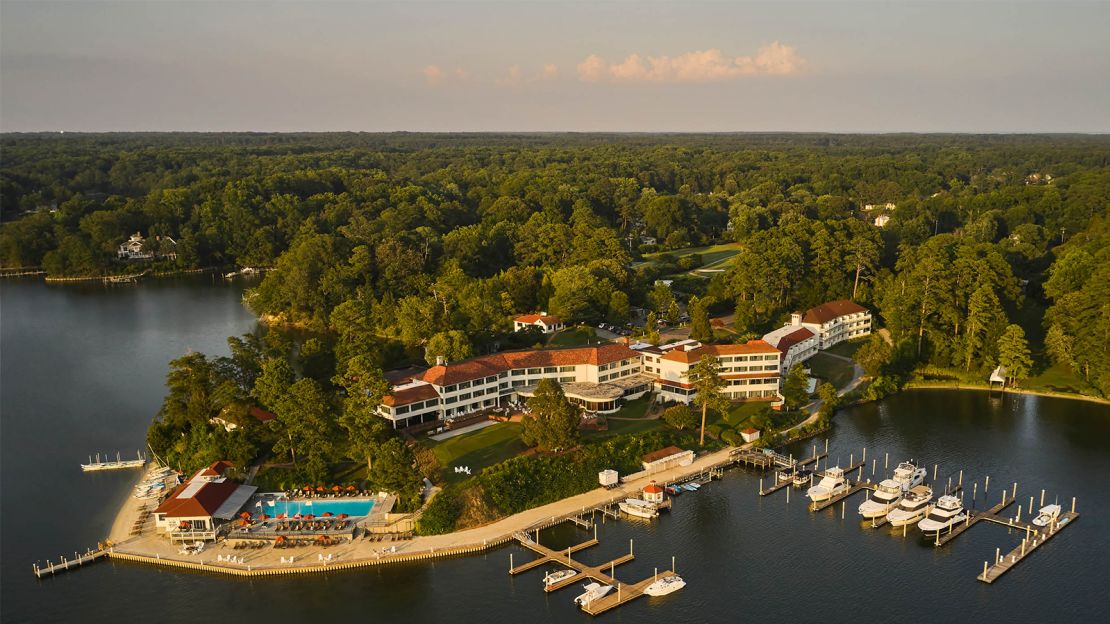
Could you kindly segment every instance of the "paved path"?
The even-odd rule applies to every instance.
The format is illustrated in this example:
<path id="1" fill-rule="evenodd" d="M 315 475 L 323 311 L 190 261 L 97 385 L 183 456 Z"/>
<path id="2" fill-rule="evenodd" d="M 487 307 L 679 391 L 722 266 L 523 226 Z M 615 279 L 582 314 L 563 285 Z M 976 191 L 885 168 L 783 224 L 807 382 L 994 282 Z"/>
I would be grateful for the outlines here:
<path id="1" fill-rule="evenodd" d="M 838 390 L 838 396 L 842 397 L 856 389 L 863 380 L 865 373 L 864 369 L 856 362 L 850 358 L 823 351 L 823 353 L 832 357 L 847 361 L 853 363 L 853 379 L 842 388 Z M 811 423 L 816 422 L 820 409 L 823 404 L 822 400 L 815 400 L 801 408 L 810 412 L 810 416 L 793 427 L 782 433 L 789 433 Z"/>

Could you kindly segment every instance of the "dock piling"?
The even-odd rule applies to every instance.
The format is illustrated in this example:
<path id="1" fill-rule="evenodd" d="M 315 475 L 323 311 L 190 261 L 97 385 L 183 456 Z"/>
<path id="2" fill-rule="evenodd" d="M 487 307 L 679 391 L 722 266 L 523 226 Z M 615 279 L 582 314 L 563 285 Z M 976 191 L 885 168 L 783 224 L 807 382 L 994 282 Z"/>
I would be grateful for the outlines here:
<path id="1" fill-rule="evenodd" d="M 1013 482 L 1013 488 L 1011 496 L 1011 500 L 1012 499 L 1016 498 L 1016 494 L 1017 482 Z"/>
<path id="2" fill-rule="evenodd" d="M 989 482 L 990 478 L 988 474 L 985 478 L 985 482 L 984 493 L 986 494 L 989 488 Z"/>
<path id="3" fill-rule="evenodd" d="M 1040 502 L 1040 506 L 1042 507 L 1044 506 L 1045 490 L 1046 489 L 1042 489 L 1041 492 Z"/>
<path id="4" fill-rule="evenodd" d="M 935 482 L 937 479 L 939 465 L 938 464 L 934 464 L 933 482 Z"/>
<path id="5" fill-rule="evenodd" d="M 962 489 L 962 484 L 963 470 L 961 469 L 959 473 L 959 479 L 958 484 Z"/>
<path id="6" fill-rule="evenodd" d="M 1076 497 L 1073 497 L 1072 501 L 1071 512 L 1074 513 L 1075 513 L 1076 501 Z"/>
<path id="7" fill-rule="evenodd" d="M 884 456 L 884 470 L 888 470 L 889 460 L 889 452 L 886 452 Z"/>

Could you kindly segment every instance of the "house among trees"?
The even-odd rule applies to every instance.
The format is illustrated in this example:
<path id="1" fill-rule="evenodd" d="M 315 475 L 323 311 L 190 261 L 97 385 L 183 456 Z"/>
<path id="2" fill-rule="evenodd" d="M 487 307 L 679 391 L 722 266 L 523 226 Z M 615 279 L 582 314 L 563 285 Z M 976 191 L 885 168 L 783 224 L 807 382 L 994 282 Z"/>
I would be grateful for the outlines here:
<path id="1" fill-rule="evenodd" d="M 822 304 L 806 311 L 801 319 L 801 325 L 815 333 L 819 337 L 819 349 L 827 349 L 843 341 L 862 336 L 871 335 L 871 314 L 867 309 L 849 300 L 839 300 Z"/>
<path id="2" fill-rule="evenodd" d="M 534 327 L 539 328 L 541 332 L 547 334 L 562 330 L 566 327 L 562 320 L 554 316 L 550 316 L 545 312 L 541 312 L 537 314 L 530 314 L 518 316 L 514 320 L 514 331 L 518 332 L 527 330 Z"/>
<path id="3" fill-rule="evenodd" d="M 131 260 L 149 260 L 157 258 L 174 260 L 177 256 L 176 252 L 177 242 L 169 236 L 155 236 L 153 240 L 145 238 L 137 231 L 126 241 L 120 244 L 117 253 L 118 259 Z"/>
<path id="4" fill-rule="evenodd" d="M 874 225 L 880 228 L 884 228 L 890 220 L 890 216 L 883 214 L 877 216 L 874 220 Z"/>
<path id="5" fill-rule="evenodd" d="M 217 526 L 221 523 L 231 521 L 256 491 L 258 487 L 242 485 L 226 476 L 227 470 L 232 467 L 232 463 L 220 460 L 199 471 L 190 479 L 176 488 L 153 512 L 156 529 L 168 536 L 171 541 L 212 541 L 216 539 Z"/>

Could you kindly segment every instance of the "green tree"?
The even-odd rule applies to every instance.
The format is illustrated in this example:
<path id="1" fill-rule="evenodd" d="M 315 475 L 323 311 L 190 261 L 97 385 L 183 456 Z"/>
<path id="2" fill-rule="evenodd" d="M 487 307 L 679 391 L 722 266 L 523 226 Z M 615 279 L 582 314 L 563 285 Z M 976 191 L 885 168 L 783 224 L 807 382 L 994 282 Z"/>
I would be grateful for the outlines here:
<path id="1" fill-rule="evenodd" d="M 800 363 L 795 363 L 788 371 L 786 377 L 783 382 L 783 395 L 787 409 L 794 410 L 799 408 L 806 403 L 809 397 L 808 390 L 809 381 L 805 367 Z"/>
<path id="2" fill-rule="evenodd" d="M 836 388 L 831 383 L 825 382 L 820 385 L 817 390 L 818 396 L 822 403 L 822 409 L 826 409 L 830 411 L 835 410 L 839 405 L 840 401 L 840 397 Z"/>
<path id="3" fill-rule="evenodd" d="M 329 463 L 335 459 L 335 443 L 338 438 L 335 421 L 332 414 L 330 398 L 315 380 L 302 378 L 291 385 L 287 393 L 275 407 L 277 418 L 271 422 L 280 434 L 274 446 L 275 452 L 282 454 L 287 452 L 303 474 L 310 479 L 321 481 L 327 477 Z"/>
<path id="4" fill-rule="evenodd" d="M 1024 331 L 1018 324 L 1011 324 L 1006 327 L 998 341 L 998 355 L 999 365 L 1004 368 L 1006 377 L 1016 386 L 1018 380 L 1027 376 L 1032 366 L 1032 360 Z"/>
<path id="5" fill-rule="evenodd" d="M 369 474 L 369 480 L 375 487 L 383 490 L 400 494 L 410 493 L 414 490 L 418 490 L 421 479 L 415 469 L 415 460 L 411 450 L 400 438 L 394 437 L 382 443 L 377 453 L 377 458 Z"/>
<path id="6" fill-rule="evenodd" d="M 253 389 L 253 396 L 265 407 L 272 410 L 282 403 L 295 379 L 294 373 L 288 361 L 282 357 L 272 357 L 265 360 L 262 365 L 261 371 L 256 380 Z"/>
<path id="7" fill-rule="evenodd" d="M 667 424 L 676 429 L 682 430 L 695 428 L 697 424 L 696 416 L 687 405 L 680 404 L 668 408 L 662 413 L 662 418 Z"/>
<path id="8" fill-rule="evenodd" d="M 725 385 L 720 373 L 721 369 L 719 362 L 716 357 L 705 355 L 687 373 L 690 382 L 696 392 L 693 401 L 701 409 L 701 423 L 699 441 L 699 445 L 704 446 L 707 410 L 711 408 L 720 413 L 726 412 L 730 403 L 723 393 Z"/>
<path id="9" fill-rule="evenodd" d="M 539 382 L 533 396 L 527 400 L 527 406 L 531 413 L 525 416 L 523 420 L 522 439 L 527 446 L 536 446 L 542 450 L 549 451 L 571 448 L 577 444 L 580 437 L 579 428 L 580 417 L 578 408 L 567 399 L 560 385 L 553 379 L 544 379 Z"/>
<path id="10" fill-rule="evenodd" d="M 893 349 L 879 334 L 873 334 L 866 343 L 857 350 L 853 357 L 864 369 L 869 376 L 876 377 L 882 373 L 885 367 L 889 365 L 893 358 Z"/>
<path id="11" fill-rule="evenodd" d="M 653 345 L 658 345 L 661 340 L 656 313 L 653 311 L 647 314 L 647 316 L 644 328 L 644 337 L 646 341 Z"/>
<path id="12" fill-rule="evenodd" d="M 708 311 L 708 307 L 712 304 L 712 298 L 700 298 L 692 296 L 688 305 L 689 314 L 691 321 L 691 338 L 703 342 L 711 342 L 714 337 Z"/>
<path id="13" fill-rule="evenodd" d="M 1067 368 L 1073 371 L 1077 369 L 1074 351 L 1074 341 L 1063 329 L 1059 324 L 1052 324 L 1047 333 L 1045 339 L 1045 344 L 1046 352 L 1054 363 Z"/>
<path id="14" fill-rule="evenodd" d="M 665 317 L 668 322 L 673 325 L 678 323 L 681 313 L 680 308 L 677 302 L 672 300 L 667 308 Z"/>
<path id="15" fill-rule="evenodd" d="M 657 281 L 654 286 L 648 297 L 650 310 L 654 311 L 662 315 L 666 315 L 672 304 L 676 304 L 672 288 L 662 281 Z"/>
<path id="16" fill-rule="evenodd" d="M 983 351 L 988 344 L 989 338 L 999 324 L 1003 321 L 1005 316 L 1000 303 L 993 289 L 987 284 L 982 284 L 973 293 L 968 304 L 968 313 L 965 325 L 964 345 L 965 349 L 965 370 L 970 370 L 973 360 L 983 357 Z"/>
<path id="17" fill-rule="evenodd" d="M 390 430 L 387 422 L 376 412 L 389 390 L 389 385 L 379 368 L 367 356 L 356 356 L 347 362 L 344 373 L 333 378 L 333 382 L 343 390 L 342 409 L 339 424 L 345 432 L 349 446 L 349 452 L 352 457 L 365 457 L 368 473 L 373 470 L 373 458 Z"/>
<path id="18" fill-rule="evenodd" d="M 429 365 L 435 364 L 438 357 L 442 356 L 448 361 L 458 361 L 473 357 L 474 353 L 473 347 L 465 332 L 457 330 L 451 330 L 433 335 L 428 341 L 425 350 L 425 359 Z"/>

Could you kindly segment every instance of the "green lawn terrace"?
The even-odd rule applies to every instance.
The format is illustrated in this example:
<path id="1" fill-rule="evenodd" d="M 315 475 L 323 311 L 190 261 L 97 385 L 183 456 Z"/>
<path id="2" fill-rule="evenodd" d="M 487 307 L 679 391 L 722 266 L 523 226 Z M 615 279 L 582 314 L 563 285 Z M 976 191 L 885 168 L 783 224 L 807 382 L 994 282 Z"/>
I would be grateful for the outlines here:
<path id="1" fill-rule="evenodd" d="M 725 270 L 731 265 L 741 248 L 739 243 L 729 242 L 709 246 L 685 248 L 674 250 L 649 253 L 643 255 L 644 262 L 636 264 L 662 264 L 668 257 L 681 265 L 684 258 L 696 257 L 697 264 L 672 275 L 688 275 L 702 277 L 708 277 Z"/>

